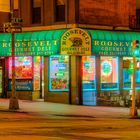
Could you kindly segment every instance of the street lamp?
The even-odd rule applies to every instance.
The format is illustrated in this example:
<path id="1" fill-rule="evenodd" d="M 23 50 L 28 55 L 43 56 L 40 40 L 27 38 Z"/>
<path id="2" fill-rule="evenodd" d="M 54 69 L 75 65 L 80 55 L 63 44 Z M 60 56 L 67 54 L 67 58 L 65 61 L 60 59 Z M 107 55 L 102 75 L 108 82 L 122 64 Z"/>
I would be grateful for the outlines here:
<path id="1" fill-rule="evenodd" d="M 5 22 L 3 27 L 4 31 L 4 32 L 8 32 L 11 33 L 12 39 L 12 47 L 11 45 L 12 49 L 12 91 L 10 99 L 9 108 L 11 110 L 15 110 L 19 109 L 19 106 L 18 99 L 17 99 L 15 87 L 16 87 L 16 82 L 15 78 L 16 80 L 15 73 L 15 43 L 14 34 L 17 32 L 21 32 L 22 30 L 20 22 L 23 20 L 17 20 L 21 18 L 19 18 L 15 20 L 15 18 L 13 19 L 12 17 L 11 22 L 6 23 Z M 19 22 L 14 22 L 16 21 L 21 21 Z"/>
<path id="2" fill-rule="evenodd" d="M 136 57 L 139 56 L 140 56 L 139 43 L 139 41 L 137 40 L 133 40 L 132 42 L 133 56 L 133 65 L 132 78 L 131 82 L 132 94 L 132 104 L 130 110 L 130 114 L 132 117 L 133 118 L 137 117 L 138 114 L 136 104 L 135 106 L 135 101 L 136 97 L 134 96 L 136 96 L 135 91 L 136 84 L 135 83 L 135 78 L 136 74 L 137 64 Z"/>

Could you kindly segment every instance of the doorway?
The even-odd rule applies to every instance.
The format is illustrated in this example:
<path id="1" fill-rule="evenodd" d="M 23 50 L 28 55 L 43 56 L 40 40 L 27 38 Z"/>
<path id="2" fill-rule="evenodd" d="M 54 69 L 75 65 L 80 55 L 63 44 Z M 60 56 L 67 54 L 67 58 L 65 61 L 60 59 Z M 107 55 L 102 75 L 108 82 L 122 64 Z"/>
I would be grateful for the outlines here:
<path id="1" fill-rule="evenodd" d="M 82 91 L 83 105 L 94 105 L 92 106 L 96 105 L 96 75 L 95 62 L 96 64 L 95 56 L 83 56 L 82 59 Z"/>

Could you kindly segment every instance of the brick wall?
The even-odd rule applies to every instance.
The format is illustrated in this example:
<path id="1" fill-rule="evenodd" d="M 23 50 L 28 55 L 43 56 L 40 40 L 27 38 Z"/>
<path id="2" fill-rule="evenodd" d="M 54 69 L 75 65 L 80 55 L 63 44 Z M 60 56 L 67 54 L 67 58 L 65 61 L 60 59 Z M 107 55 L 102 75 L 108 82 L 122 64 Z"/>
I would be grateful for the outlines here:
<path id="1" fill-rule="evenodd" d="M 114 26 L 128 26 L 129 20 L 129 15 L 135 15 L 136 13 L 136 2 L 133 0 L 85 0 L 79 0 L 79 6 L 80 4 L 79 13 L 79 21 L 80 23 L 89 24 L 105 25 Z"/>
<path id="2" fill-rule="evenodd" d="M 9 22 L 10 13 L 6 12 L 0 12 L 0 26 L 2 26 L 4 22 Z"/>

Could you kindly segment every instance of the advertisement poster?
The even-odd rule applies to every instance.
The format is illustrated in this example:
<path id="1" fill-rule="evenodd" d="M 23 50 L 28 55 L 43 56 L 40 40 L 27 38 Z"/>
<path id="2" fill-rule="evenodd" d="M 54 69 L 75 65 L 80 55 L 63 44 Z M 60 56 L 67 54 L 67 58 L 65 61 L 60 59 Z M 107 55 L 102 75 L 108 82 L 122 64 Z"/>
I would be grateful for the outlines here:
<path id="1" fill-rule="evenodd" d="M 65 55 L 56 55 L 54 56 L 50 56 L 50 70 L 49 72 L 50 76 L 49 87 L 50 91 L 68 91 L 69 89 L 69 57 Z"/>
<path id="2" fill-rule="evenodd" d="M 118 63 L 117 65 L 118 61 L 116 57 L 101 57 L 101 89 L 104 90 L 114 90 L 118 89 Z"/>
<path id="3" fill-rule="evenodd" d="M 15 73 L 16 79 L 32 79 L 32 57 L 28 56 L 29 57 L 15 57 Z M 12 76 L 12 57 L 10 57 L 9 60 L 9 77 L 11 80 Z"/>

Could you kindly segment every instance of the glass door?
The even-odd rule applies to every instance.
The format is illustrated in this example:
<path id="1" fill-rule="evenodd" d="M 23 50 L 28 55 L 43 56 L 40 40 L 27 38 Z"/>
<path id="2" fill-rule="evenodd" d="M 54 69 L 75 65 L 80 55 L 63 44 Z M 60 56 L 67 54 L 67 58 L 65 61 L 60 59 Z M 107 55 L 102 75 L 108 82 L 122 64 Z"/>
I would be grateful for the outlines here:
<path id="1" fill-rule="evenodd" d="M 95 67 L 95 57 L 93 56 L 83 56 L 82 59 L 82 74 L 83 72 L 82 81 L 82 90 L 83 104 L 86 105 L 96 105 L 96 77 L 95 70 L 96 72 Z"/>

